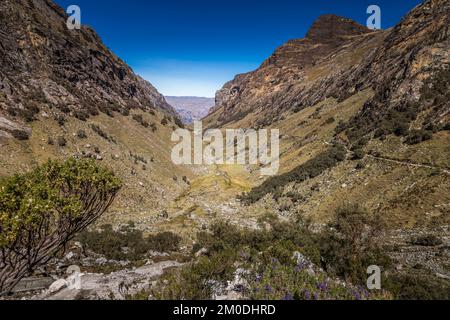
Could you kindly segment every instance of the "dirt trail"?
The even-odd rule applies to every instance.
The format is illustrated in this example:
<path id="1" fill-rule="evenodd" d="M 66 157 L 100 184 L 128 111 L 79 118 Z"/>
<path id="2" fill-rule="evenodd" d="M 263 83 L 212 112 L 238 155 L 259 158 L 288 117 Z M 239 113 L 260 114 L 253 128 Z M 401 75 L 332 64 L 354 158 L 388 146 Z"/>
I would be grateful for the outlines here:
<path id="1" fill-rule="evenodd" d="M 423 168 L 431 169 L 435 170 L 439 170 L 443 173 L 450 175 L 450 170 L 441 167 L 429 165 L 414 163 L 415 162 L 404 161 L 386 158 L 384 157 L 371 155 L 367 155 L 367 157 L 374 159 L 398 164 L 400 165 L 404 165 L 412 167 Z"/>

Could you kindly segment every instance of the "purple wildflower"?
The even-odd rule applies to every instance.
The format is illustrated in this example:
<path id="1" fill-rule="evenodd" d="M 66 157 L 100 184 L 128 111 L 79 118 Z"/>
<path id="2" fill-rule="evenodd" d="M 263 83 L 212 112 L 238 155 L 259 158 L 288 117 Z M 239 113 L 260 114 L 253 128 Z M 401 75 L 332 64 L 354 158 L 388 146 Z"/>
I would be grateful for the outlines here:
<path id="1" fill-rule="evenodd" d="M 319 283 L 317 286 L 318 289 L 325 292 L 326 291 L 328 290 L 328 284 L 325 282 L 321 282 L 323 283 Z"/>
<path id="2" fill-rule="evenodd" d="M 294 298 L 292 294 L 288 293 L 289 294 L 286 294 L 284 298 L 283 299 L 283 300 L 288 301 L 294 300 Z"/>
<path id="3" fill-rule="evenodd" d="M 301 263 L 297 265 L 294 270 L 296 271 L 294 272 L 299 272 L 304 269 L 305 266 L 304 263 Z"/>
<path id="4" fill-rule="evenodd" d="M 364 294 L 366 299 L 368 299 L 370 295 L 370 293 L 366 290 L 364 290 Z"/>
<path id="5" fill-rule="evenodd" d="M 307 300 L 311 300 L 311 295 L 309 291 L 307 290 L 305 290 L 304 295 L 305 295 L 305 299 Z"/>

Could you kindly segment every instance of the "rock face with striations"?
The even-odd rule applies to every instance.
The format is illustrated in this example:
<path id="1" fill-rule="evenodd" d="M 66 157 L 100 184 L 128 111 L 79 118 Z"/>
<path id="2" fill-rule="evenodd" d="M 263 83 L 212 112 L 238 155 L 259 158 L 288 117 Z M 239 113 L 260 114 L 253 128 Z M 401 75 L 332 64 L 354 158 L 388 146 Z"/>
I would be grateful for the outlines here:
<path id="1" fill-rule="evenodd" d="M 292 40 L 279 48 L 255 71 L 240 75 L 225 85 L 216 95 L 216 106 L 207 118 L 210 127 L 241 125 L 260 127 L 267 126 L 300 110 L 313 106 L 323 100 L 332 97 L 342 101 L 369 87 L 377 93 L 368 103 L 360 117 L 365 118 L 361 123 L 369 123 L 376 117 L 384 117 L 388 110 L 410 102 L 417 102 L 420 98 L 419 92 L 426 80 L 432 78 L 443 70 L 448 70 L 449 59 L 448 48 L 449 2 L 444 0 L 429 0 L 415 8 L 394 28 L 384 31 L 372 31 L 349 19 L 328 15 L 319 17 L 303 39 Z M 441 121 L 443 116 L 448 113 L 448 105 L 440 104 L 438 109 L 428 114 L 429 122 Z"/>
<path id="2" fill-rule="evenodd" d="M 174 111 L 152 85 L 138 76 L 121 60 L 106 48 L 98 36 L 91 28 L 83 26 L 81 30 L 69 30 L 66 25 L 66 15 L 62 9 L 49 0 L 6 0 L 0 2 L 0 117 L 5 117 L 19 125 L 25 121 L 31 122 L 42 104 L 62 110 L 70 115 L 82 118 L 97 115 L 99 111 L 104 113 L 117 112 L 125 113 L 129 110 L 139 108 L 146 111 L 157 109 L 174 116 Z M 8 126 L 0 125 L 0 130 L 4 134 L 11 131 Z"/>

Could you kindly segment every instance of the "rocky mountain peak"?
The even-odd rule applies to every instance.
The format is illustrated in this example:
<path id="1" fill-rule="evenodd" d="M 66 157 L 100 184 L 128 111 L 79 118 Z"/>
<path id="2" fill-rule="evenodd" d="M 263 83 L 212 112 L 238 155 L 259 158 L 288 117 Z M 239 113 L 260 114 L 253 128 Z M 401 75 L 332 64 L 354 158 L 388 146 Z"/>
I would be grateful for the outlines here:
<path id="1" fill-rule="evenodd" d="M 372 32 L 367 28 L 350 19 L 331 14 L 327 14 L 319 17 L 313 24 L 307 33 L 306 38 L 318 42 L 328 42 L 338 40 L 343 37 L 360 35 L 362 34 Z"/>

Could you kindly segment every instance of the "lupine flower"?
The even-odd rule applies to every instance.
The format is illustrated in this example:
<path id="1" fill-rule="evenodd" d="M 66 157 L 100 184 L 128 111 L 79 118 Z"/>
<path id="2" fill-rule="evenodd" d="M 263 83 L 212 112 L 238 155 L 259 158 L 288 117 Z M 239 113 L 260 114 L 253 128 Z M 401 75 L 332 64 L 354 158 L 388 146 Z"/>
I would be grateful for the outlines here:
<path id="1" fill-rule="evenodd" d="M 322 291 L 327 291 L 328 289 L 328 284 L 325 282 L 321 283 L 320 282 L 317 286 L 317 288 L 321 290 Z"/>
<path id="2" fill-rule="evenodd" d="M 370 295 L 370 293 L 366 290 L 364 290 L 364 294 L 366 299 L 368 299 Z"/>
<path id="3" fill-rule="evenodd" d="M 288 301 L 294 300 L 294 298 L 292 294 L 289 293 L 285 295 L 283 299 L 283 300 Z"/>
<path id="4" fill-rule="evenodd" d="M 270 293 L 274 290 L 273 289 L 270 285 L 266 285 L 265 288 L 265 290 L 269 293 Z"/>
<path id="5" fill-rule="evenodd" d="M 304 269 L 305 266 L 304 263 L 301 263 L 297 265 L 294 270 L 296 271 L 294 272 L 299 272 Z"/>
<path id="6" fill-rule="evenodd" d="M 356 300 L 361 300 L 361 296 L 359 292 L 357 291 L 355 291 L 354 294 Z"/>
<path id="7" fill-rule="evenodd" d="M 319 296 L 317 292 L 314 293 L 314 298 L 315 300 L 319 300 Z"/>
<path id="8" fill-rule="evenodd" d="M 307 290 L 305 290 L 305 294 L 304 292 L 306 300 L 310 300 L 311 299 L 311 295 L 309 291 Z"/>

